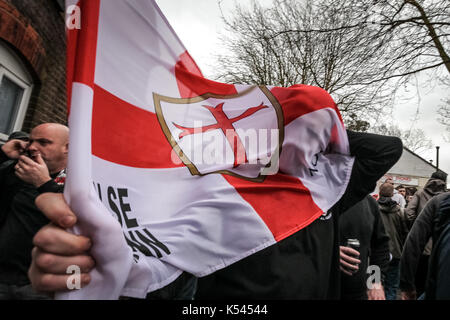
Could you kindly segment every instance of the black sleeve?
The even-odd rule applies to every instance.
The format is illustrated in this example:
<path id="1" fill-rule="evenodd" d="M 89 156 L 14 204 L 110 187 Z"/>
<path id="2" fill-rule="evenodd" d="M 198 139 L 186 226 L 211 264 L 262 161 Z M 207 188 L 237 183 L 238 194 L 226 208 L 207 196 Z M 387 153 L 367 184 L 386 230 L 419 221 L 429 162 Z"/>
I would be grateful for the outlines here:
<path id="1" fill-rule="evenodd" d="M 441 198 L 435 197 L 427 203 L 427 204 L 417 218 L 408 235 L 403 249 L 400 264 L 400 289 L 403 291 L 411 291 L 415 290 L 415 276 L 421 255 L 426 245 L 432 234 L 433 226 L 433 222 L 438 209 L 438 200 Z"/>
<path id="2" fill-rule="evenodd" d="M 4 191 L 3 189 L 4 185 L 4 181 L 6 177 L 7 171 L 11 169 L 9 169 L 10 162 L 13 163 L 13 159 L 12 161 L 4 152 L 0 146 L 0 191 L 3 195 Z"/>
<path id="3" fill-rule="evenodd" d="M 417 217 L 417 213 L 416 213 L 419 203 L 419 197 L 420 191 L 414 194 L 413 197 L 405 209 L 405 219 L 409 229 L 410 228 L 411 228 L 414 222 Z"/>
<path id="4" fill-rule="evenodd" d="M 381 216 L 378 204 L 372 197 L 371 204 L 371 211 L 375 219 L 371 242 L 370 263 L 372 265 L 376 265 L 380 267 L 382 278 L 382 283 L 384 283 L 386 273 L 389 263 L 389 236 L 386 234 L 383 222 L 381 220 Z"/>
<path id="5" fill-rule="evenodd" d="M 57 184 L 53 179 L 51 180 L 50 180 L 45 183 L 38 188 L 37 189 L 40 194 L 47 192 L 60 193 L 62 193 L 65 186 Z"/>
<path id="6" fill-rule="evenodd" d="M 403 247 L 404 245 L 404 244 L 408 235 L 410 227 L 409 229 L 409 226 L 408 221 L 406 217 L 406 214 L 404 209 L 401 209 L 401 218 L 399 222 L 400 222 L 400 228 L 399 232 L 401 239 Z"/>
<path id="7" fill-rule="evenodd" d="M 377 181 L 397 162 L 401 155 L 403 150 L 403 146 L 401 140 L 396 137 L 379 135 L 375 134 L 355 132 L 347 130 L 349 141 L 351 155 L 355 157 L 355 161 L 353 166 L 350 180 L 345 193 L 337 204 L 339 212 L 343 212 L 358 202 L 375 189 Z"/>
<path id="8" fill-rule="evenodd" d="M 5 153 L 1 147 L 0 148 L 0 164 L 1 164 L 9 160 L 11 160 Z"/>
<path id="9" fill-rule="evenodd" d="M 450 231 L 446 228 L 441 241 L 442 247 L 438 248 L 440 249 L 438 265 L 436 277 L 436 285 L 437 285 L 435 297 L 436 300 L 450 300 L 450 285 L 448 285 L 450 282 Z"/>

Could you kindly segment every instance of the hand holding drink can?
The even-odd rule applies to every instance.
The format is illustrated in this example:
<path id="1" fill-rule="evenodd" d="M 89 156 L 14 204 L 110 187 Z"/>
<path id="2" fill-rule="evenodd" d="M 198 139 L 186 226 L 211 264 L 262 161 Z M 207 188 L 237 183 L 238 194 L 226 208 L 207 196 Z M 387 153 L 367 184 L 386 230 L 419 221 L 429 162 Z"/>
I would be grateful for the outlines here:
<path id="1" fill-rule="evenodd" d="M 340 246 L 340 268 L 342 272 L 350 276 L 356 273 L 359 269 L 359 264 L 362 262 L 358 259 L 360 254 L 359 252 L 360 244 L 359 239 L 347 239 L 346 246 Z"/>

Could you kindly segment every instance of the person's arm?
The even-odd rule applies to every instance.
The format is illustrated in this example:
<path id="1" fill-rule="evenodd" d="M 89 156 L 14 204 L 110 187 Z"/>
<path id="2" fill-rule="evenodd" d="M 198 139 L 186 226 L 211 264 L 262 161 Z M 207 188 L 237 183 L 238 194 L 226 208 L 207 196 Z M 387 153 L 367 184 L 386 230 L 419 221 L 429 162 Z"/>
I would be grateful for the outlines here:
<path id="1" fill-rule="evenodd" d="M 37 154 L 35 161 L 28 157 L 24 155 L 20 156 L 16 165 L 15 166 L 15 175 L 23 181 L 30 184 L 35 186 L 37 188 L 41 188 L 45 184 L 51 183 L 52 179 L 47 166 L 40 154 Z M 52 192 L 54 191 L 45 187 L 45 190 L 49 190 L 46 192 Z"/>
<path id="2" fill-rule="evenodd" d="M 60 185 L 56 183 L 53 179 L 51 179 L 39 187 L 37 189 L 39 193 L 39 194 L 48 193 L 46 192 L 55 193 L 62 193 L 64 190 L 64 185 Z"/>
<path id="3" fill-rule="evenodd" d="M 406 239 L 401 258 L 400 265 L 400 289 L 402 292 L 403 299 L 414 298 L 415 296 L 415 276 L 419 262 L 420 257 L 426 245 L 432 234 L 433 222 L 436 212 L 437 212 L 438 198 L 435 197 L 429 201 L 417 218 Z"/>
<path id="4" fill-rule="evenodd" d="M 407 222 L 409 228 L 411 228 L 417 216 L 417 214 L 416 213 L 419 202 L 419 197 L 417 193 L 416 194 L 415 193 L 405 209 L 405 218 Z"/>
<path id="5" fill-rule="evenodd" d="M 437 272 L 436 277 L 436 289 L 435 300 L 449 300 L 450 298 L 450 245 L 450 231 L 445 232 L 445 233 L 441 241 L 442 247 L 440 250 Z"/>
<path id="6" fill-rule="evenodd" d="M 25 151 L 27 146 L 28 146 L 28 142 L 23 141 L 18 139 L 13 139 L 11 140 L 6 142 L 5 144 L 1 146 L 0 155 L 0 163 L 2 163 L 8 160 L 14 160 L 19 158 Z"/>
<path id="7" fill-rule="evenodd" d="M 344 273 L 350 276 L 351 276 L 359 270 L 359 265 L 362 261 L 358 259 L 360 254 L 358 251 L 350 247 L 342 246 L 340 246 L 340 270 Z"/>
<path id="8" fill-rule="evenodd" d="M 374 285 L 367 292 L 368 300 L 385 300 L 384 288 L 383 288 L 390 257 L 389 248 L 389 238 L 385 231 L 381 218 L 378 204 L 374 199 L 371 204 L 371 212 L 374 217 L 374 223 L 372 236 L 370 246 L 370 265 L 376 265 L 380 268 L 381 274 L 381 283 L 372 284 Z"/>
<path id="9" fill-rule="evenodd" d="M 368 300 L 386 300 L 384 289 L 383 285 L 380 283 L 376 283 L 372 285 L 372 288 L 367 291 Z"/>
<path id="10" fill-rule="evenodd" d="M 13 140 L 8 141 L 0 147 L 0 165 L 2 165 L 0 168 L 0 186 L 1 184 L 0 190 L 3 194 L 2 186 L 3 188 L 3 182 L 7 174 L 5 170 L 9 170 L 9 163 L 6 162 L 10 161 L 12 165 L 14 160 L 19 159 L 20 155 L 24 153 L 27 146 L 28 146 L 28 142 L 16 139 L 11 139 Z"/>
<path id="11" fill-rule="evenodd" d="M 0 192 L 4 193 L 3 192 L 2 187 L 5 175 L 5 169 L 4 169 L 6 165 L 0 167 Z M 5 153 L 1 147 L 0 150 L 0 165 L 1 165 L 7 161 L 10 160 Z"/>
<path id="12" fill-rule="evenodd" d="M 401 155 L 403 150 L 402 141 L 396 137 L 379 135 L 375 134 L 355 132 L 347 130 L 351 155 L 355 157 L 355 161 L 353 167 L 349 184 L 344 195 L 338 203 L 340 212 L 344 212 L 358 202 L 375 189 L 377 181 L 397 162 Z"/>
<path id="13" fill-rule="evenodd" d="M 3 148 L 0 148 L 0 164 L 1 164 L 9 160 L 10 160 L 10 159 L 3 150 Z"/>
<path id="14" fill-rule="evenodd" d="M 88 252 L 92 244 L 90 239 L 83 236 L 74 235 L 65 230 L 74 226 L 77 220 L 75 215 L 66 203 L 62 194 L 46 193 L 36 197 L 36 205 L 47 217 L 52 223 L 44 227 L 38 231 L 33 240 L 35 247 L 32 252 L 32 263 L 28 272 L 28 275 L 33 287 L 37 291 L 49 292 L 58 291 L 67 291 L 67 281 L 71 275 L 66 272 L 68 267 L 72 265 L 80 266 L 81 272 L 80 279 L 81 287 L 86 286 L 91 280 L 89 273 L 95 265 L 94 259 L 90 256 Z"/>
<path id="15" fill-rule="evenodd" d="M 386 233 L 383 222 L 382 222 L 378 204 L 376 203 L 376 207 L 372 207 L 372 213 L 375 219 L 374 224 L 373 232 L 371 240 L 370 263 L 372 265 L 376 265 L 380 267 L 381 275 L 381 280 L 383 284 L 390 259 L 389 244 L 389 237 Z"/>
<path id="16" fill-rule="evenodd" d="M 401 216 L 400 223 L 399 232 L 401 239 L 403 247 L 409 232 L 409 227 L 408 222 L 406 216 L 405 210 L 400 208 L 400 218 Z"/>

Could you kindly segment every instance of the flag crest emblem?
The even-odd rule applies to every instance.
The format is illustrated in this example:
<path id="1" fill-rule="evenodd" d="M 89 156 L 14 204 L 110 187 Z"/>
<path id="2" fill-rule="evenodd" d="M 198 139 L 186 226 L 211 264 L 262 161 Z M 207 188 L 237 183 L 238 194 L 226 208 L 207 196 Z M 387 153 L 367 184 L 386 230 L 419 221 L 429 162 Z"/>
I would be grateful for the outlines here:
<path id="1" fill-rule="evenodd" d="M 284 128 L 282 109 L 278 102 L 266 86 L 243 86 L 241 91 L 231 95 L 220 95 L 208 93 L 196 97 L 186 98 L 178 98 L 168 97 L 154 93 L 153 97 L 157 118 L 167 140 L 173 148 L 171 159 L 174 163 L 182 162 L 189 170 L 192 175 L 221 174 L 227 174 L 237 177 L 254 181 L 263 181 L 269 167 L 277 168 L 280 148 L 283 142 Z"/>

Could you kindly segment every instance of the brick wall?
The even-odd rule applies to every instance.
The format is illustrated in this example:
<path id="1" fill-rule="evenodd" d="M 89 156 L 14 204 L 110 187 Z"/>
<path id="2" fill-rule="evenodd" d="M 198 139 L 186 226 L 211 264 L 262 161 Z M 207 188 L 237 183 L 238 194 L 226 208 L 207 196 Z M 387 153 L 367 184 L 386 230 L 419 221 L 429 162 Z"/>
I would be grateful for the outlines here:
<path id="1" fill-rule="evenodd" d="M 0 12 L 2 20 L 0 24 L 0 37 L 9 42 L 12 47 L 22 56 L 35 80 L 35 84 L 22 129 L 28 132 L 35 126 L 44 122 L 56 122 L 66 124 L 67 120 L 66 110 L 65 65 L 66 50 L 64 22 L 63 13 L 55 0 L 0 0 Z"/>

